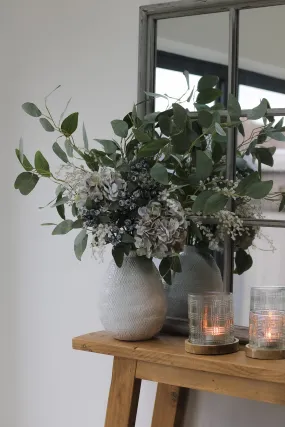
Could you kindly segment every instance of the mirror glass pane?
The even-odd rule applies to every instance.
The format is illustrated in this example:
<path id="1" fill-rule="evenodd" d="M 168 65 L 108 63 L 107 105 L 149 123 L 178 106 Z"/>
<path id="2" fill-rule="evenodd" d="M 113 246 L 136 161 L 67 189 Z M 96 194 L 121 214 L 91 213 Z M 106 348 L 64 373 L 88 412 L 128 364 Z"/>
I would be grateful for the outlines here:
<path id="1" fill-rule="evenodd" d="M 187 87 L 183 71 L 186 70 L 190 73 L 190 88 L 197 87 L 197 83 L 201 76 L 208 74 L 218 75 L 220 78 L 220 84 L 222 89 L 227 90 L 228 58 L 228 38 L 229 34 L 228 13 L 213 14 L 167 19 L 158 21 L 157 32 L 157 57 L 156 80 L 155 92 L 161 94 L 166 94 L 177 99 L 184 93 Z M 167 108 L 167 101 L 162 98 L 157 98 L 155 107 L 157 111 L 162 111 Z M 191 111 L 195 111 L 193 97 L 190 103 L 185 102 L 181 104 Z"/>

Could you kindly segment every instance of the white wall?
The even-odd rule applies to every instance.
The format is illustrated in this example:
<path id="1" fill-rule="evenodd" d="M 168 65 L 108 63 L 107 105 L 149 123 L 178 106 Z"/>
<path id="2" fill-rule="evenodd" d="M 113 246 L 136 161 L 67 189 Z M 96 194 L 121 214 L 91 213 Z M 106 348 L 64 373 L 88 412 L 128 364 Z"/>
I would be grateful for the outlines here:
<path id="1" fill-rule="evenodd" d="M 54 158 L 51 148 L 52 138 L 42 130 L 36 120 L 24 115 L 20 108 L 21 104 L 28 100 L 41 104 L 44 95 L 60 83 L 64 86 L 62 91 L 55 94 L 51 103 L 56 112 L 60 111 L 66 99 L 73 95 L 72 110 L 82 112 L 90 137 L 111 137 L 109 120 L 121 117 L 130 107 L 136 96 L 138 16 L 139 0 L 104 1 L 84 0 L 77 2 L 70 0 L 4 0 L 1 5 L 0 26 L 1 68 L 1 123 L 2 139 L 1 196 L 1 240 L 0 347 L 0 427 L 79 427 L 103 427 L 111 372 L 111 357 L 79 352 L 71 350 L 71 340 L 73 336 L 101 329 L 96 309 L 98 289 L 106 264 L 98 264 L 87 254 L 81 264 L 74 258 L 72 246 L 74 236 L 51 237 L 48 229 L 40 227 L 39 223 L 55 219 L 51 210 L 36 210 L 51 196 L 51 187 L 45 182 L 26 198 L 15 192 L 12 187 L 15 176 L 20 170 L 14 155 L 14 148 L 20 136 L 24 137 L 26 150 L 30 158 L 39 147 L 51 162 Z M 264 427 L 274 420 L 276 425 L 281 425 L 285 412 L 283 408 L 201 393 L 194 393 L 190 396 L 194 409 L 189 410 L 187 424 L 196 427 L 232 426 L 231 416 L 239 426 L 237 413 L 249 417 L 242 424 L 255 424 L 258 409 L 260 413 L 259 426 Z M 144 388 L 139 412 L 138 427 L 150 426 L 151 409 L 155 388 L 152 383 Z M 226 408 L 226 415 L 221 414 Z"/>

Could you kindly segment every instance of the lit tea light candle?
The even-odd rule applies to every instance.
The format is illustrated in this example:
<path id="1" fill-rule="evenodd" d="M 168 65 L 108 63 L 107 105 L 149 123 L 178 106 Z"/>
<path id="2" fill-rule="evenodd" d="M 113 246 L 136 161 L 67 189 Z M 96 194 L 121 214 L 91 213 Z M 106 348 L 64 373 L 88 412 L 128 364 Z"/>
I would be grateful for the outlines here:
<path id="1" fill-rule="evenodd" d="M 214 343 L 213 344 L 224 341 L 225 337 L 225 327 L 218 326 L 215 326 L 211 327 L 204 327 L 205 339 L 208 344 Z"/>

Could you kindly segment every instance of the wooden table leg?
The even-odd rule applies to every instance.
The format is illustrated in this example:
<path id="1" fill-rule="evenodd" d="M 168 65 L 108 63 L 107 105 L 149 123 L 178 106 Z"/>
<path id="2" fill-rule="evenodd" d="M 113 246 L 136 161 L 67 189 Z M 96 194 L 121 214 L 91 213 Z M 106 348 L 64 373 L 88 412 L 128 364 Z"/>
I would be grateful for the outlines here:
<path id="1" fill-rule="evenodd" d="M 112 377 L 105 423 L 105 427 L 134 427 L 136 418 L 137 409 L 140 390 L 141 380 L 135 378 L 136 366 L 137 362 L 133 360 L 115 357 L 114 359 Z"/>
<path id="2" fill-rule="evenodd" d="M 159 383 L 157 389 L 157 391 L 151 427 L 180 427 L 182 423 L 184 414 L 184 409 L 187 389 L 184 389 L 180 387 Z"/>

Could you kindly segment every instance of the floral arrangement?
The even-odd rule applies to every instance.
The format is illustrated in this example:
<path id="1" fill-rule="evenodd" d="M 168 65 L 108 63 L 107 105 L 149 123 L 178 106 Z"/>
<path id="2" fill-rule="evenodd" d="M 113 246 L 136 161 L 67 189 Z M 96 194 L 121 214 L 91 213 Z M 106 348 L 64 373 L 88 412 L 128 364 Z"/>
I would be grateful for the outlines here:
<path id="1" fill-rule="evenodd" d="M 121 120 L 113 120 L 111 124 L 115 135 L 115 139 L 97 139 L 94 147 L 90 148 L 84 124 L 81 144 L 75 144 L 74 134 L 78 127 L 78 113 L 73 113 L 64 118 L 65 111 L 57 124 L 45 100 L 45 113 L 30 101 L 22 106 L 26 114 L 38 118 L 45 131 L 59 133 L 51 149 L 64 163 L 56 173 L 52 173 L 48 162 L 39 150 L 35 155 L 33 166 L 24 154 L 22 139 L 16 154 L 25 171 L 18 176 L 15 182 L 15 188 L 25 195 L 29 194 L 41 179 L 51 179 L 56 185 L 55 198 L 48 204 L 57 209 L 62 221 L 55 225 L 52 235 L 66 234 L 73 229 L 81 229 L 74 242 L 75 255 L 80 261 L 89 239 L 95 254 L 101 254 L 106 245 L 111 244 L 113 256 L 118 266 L 122 265 L 124 256 L 132 253 L 149 258 L 161 258 L 160 271 L 166 282 L 171 282 L 171 270 L 179 272 L 181 268 L 178 255 L 185 243 L 213 250 L 222 250 L 225 235 L 229 235 L 235 243 L 235 253 L 236 273 L 241 274 L 253 265 L 249 250 L 258 231 L 258 227 L 244 227 L 243 218 L 262 218 L 261 210 L 256 201 L 261 199 L 280 200 L 280 211 L 285 207 L 285 194 L 271 193 L 273 181 L 262 181 L 261 170 L 263 164 L 273 166 L 274 149 L 263 145 L 268 139 L 285 140 L 282 118 L 276 125 L 274 118 L 266 115 L 270 103 L 265 99 L 255 108 L 249 112 L 246 119 L 241 119 L 241 108 L 236 98 L 230 94 L 227 107 L 228 117 L 220 113 L 226 108 L 216 100 L 223 94 L 216 87 L 219 79 L 214 76 L 203 76 L 198 83 L 195 106 L 198 114 L 194 115 L 181 105 L 185 100 L 190 101 L 195 91 L 190 91 L 188 75 L 186 71 L 187 91 L 181 98 L 174 100 L 166 95 L 147 93 L 147 98 L 161 96 L 169 102 L 165 111 L 149 114 L 142 118 L 138 117 L 136 107 Z M 225 180 L 227 135 L 230 128 L 236 128 L 244 138 L 237 151 L 237 168 L 235 181 Z M 263 125 L 253 131 L 250 137 L 246 139 L 243 124 L 244 120 L 263 118 Z M 247 162 L 245 156 L 251 156 L 258 166 L 255 172 Z M 236 209 L 234 213 L 226 208 L 231 200 L 235 203 Z M 206 224 L 204 218 L 214 218 L 213 224 Z M 67 213 L 74 218 L 66 219 Z"/>

